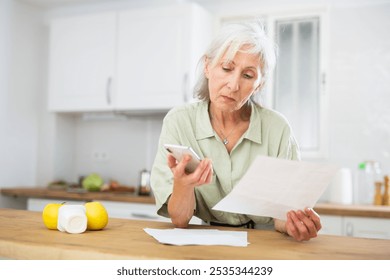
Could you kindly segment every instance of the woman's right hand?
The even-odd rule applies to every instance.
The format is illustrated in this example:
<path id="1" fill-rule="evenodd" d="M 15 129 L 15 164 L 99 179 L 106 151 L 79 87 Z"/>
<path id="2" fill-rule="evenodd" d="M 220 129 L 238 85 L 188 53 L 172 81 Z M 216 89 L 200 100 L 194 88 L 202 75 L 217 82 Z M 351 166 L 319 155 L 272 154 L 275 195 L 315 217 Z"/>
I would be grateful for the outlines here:
<path id="1" fill-rule="evenodd" d="M 187 173 L 185 170 L 186 165 L 191 161 L 191 155 L 185 155 L 181 161 L 177 162 L 176 158 L 172 154 L 168 154 L 168 158 L 167 159 L 169 168 L 171 169 L 174 177 L 174 181 L 181 185 L 192 187 L 200 186 L 201 185 L 211 183 L 212 179 L 213 172 L 212 163 L 210 159 L 206 158 L 201 161 L 193 173 Z"/>
<path id="2" fill-rule="evenodd" d="M 194 188 L 201 185 L 211 183 L 213 171 L 212 167 L 211 160 L 206 158 L 201 161 L 193 173 L 186 173 L 185 168 L 187 164 L 191 159 L 191 155 L 187 155 L 179 162 L 170 154 L 168 154 L 168 165 L 172 171 L 174 179 L 173 186 L 173 190 L 168 202 L 168 212 L 172 222 L 177 227 L 182 228 L 186 228 L 193 215 L 195 210 L 195 197 Z"/>

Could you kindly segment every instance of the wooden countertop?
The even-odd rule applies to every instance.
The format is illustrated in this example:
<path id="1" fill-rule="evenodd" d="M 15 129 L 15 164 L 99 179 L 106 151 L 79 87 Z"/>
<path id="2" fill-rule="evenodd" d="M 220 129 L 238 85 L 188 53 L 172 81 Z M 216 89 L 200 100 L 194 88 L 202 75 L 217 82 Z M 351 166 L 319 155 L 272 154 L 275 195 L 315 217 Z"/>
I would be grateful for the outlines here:
<path id="1" fill-rule="evenodd" d="M 364 205 L 352 205 L 332 204 L 320 203 L 322 204 L 317 204 L 314 208 L 319 214 L 324 215 L 350 216 L 360 217 L 377 218 L 385 218 L 390 219 L 390 206 L 386 206 Z"/>
<path id="2" fill-rule="evenodd" d="M 145 227 L 161 229 L 173 228 L 172 224 L 160 222 L 125 220 L 112 218 L 105 229 L 100 231 L 88 231 L 81 234 L 69 234 L 47 229 L 42 222 L 41 213 L 29 211 L 1 208 L 0 213 L 0 256 L 13 259 L 71 259 L 75 260 L 86 259 L 167 259 L 171 260 L 180 259 L 188 260 L 253 259 L 301 259 L 305 260 L 314 259 L 330 259 L 334 260 L 345 259 L 351 260 L 362 259 L 367 260 L 390 259 L 390 240 L 370 239 L 320 235 L 316 238 L 307 242 L 297 242 L 283 234 L 272 231 L 201 226 L 191 225 L 190 228 L 210 228 L 235 231 L 244 230 L 248 231 L 248 247 L 215 246 L 175 246 L 159 244 L 155 239 L 144 232 Z"/>
<path id="3" fill-rule="evenodd" d="M 54 190 L 46 188 L 27 188 L 2 188 L 0 191 L 2 195 L 18 197 L 30 197 L 37 198 L 56 199 L 81 200 L 85 201 L 100 200 L 127 202 L 143 203 L 154 204 L 156 200 L 151 196 L 138 196 L 133 193 L 125 192 L 114 191 L 100 192 L 80 192 L 61 190 Z"/>
<path id="4" fill-rule="evenodd" d="M 52 190 L 45 188 L 2 188 L 0 191 L 2 195 L 20 197 L 48 198 L 49 199 L 68 199 L 88 201 L 95 200 L 103 200 L 112 201 L 155 204 L 154 197 L 138 196 L 131 193 L 117 192 L 88 192 L 84 193 L 68 192 L 64 190 Z M 321 215 L 355 216 L 358 217 L 383 218 L 390 218 L 390 206 L 359 205 L 343 205 L 333 204 L 319 203 L 313 208 Z"/>

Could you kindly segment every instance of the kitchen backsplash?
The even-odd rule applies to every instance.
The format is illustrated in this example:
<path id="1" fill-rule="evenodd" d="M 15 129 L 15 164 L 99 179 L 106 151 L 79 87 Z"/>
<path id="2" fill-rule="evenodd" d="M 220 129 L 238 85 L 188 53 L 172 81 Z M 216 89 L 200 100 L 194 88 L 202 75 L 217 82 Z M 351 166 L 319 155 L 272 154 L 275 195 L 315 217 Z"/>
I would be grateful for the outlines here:
<path id="1" fill-rule="evenodd" d="M 129 116 L 125 118 L 100 120 L 102 119 L 86 119 L 80 116 L 75 119 L 73 157 L 74 165 L 70 175 L 74 178 L 94 172 L 100 173 L 105 180 L 114 179 L 124 184 L 137 185 L 139 180 L 139 172 L 143 169 L 151 169 L 156 151 L 163 117 L 163 114 L 149 116 Z"/>

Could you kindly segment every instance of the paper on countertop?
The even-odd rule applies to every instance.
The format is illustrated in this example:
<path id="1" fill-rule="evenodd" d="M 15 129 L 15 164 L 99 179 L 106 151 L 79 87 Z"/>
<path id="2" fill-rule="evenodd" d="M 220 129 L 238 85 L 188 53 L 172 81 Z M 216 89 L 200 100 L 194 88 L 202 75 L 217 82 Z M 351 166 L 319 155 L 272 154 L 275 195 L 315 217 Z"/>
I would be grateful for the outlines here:
<path id="1" fill-rule="evenodd" d="M 144 228 L 144 231 L 153 237 L 158 241 L 164 244 L 177 245 L 222 245 L 233 246 L 246 247 L 248 243 L 247 240 L 247 231 L 226 231 L 211 229 L 181 229 L 177 228 L 173 229 L 158 229 Z"/>
<path id="2" fill-rule="evenodd" d="M 286 220 L 286 215 L 288 211 L 293 210 L 303 209 L 307 207 L 313 207 L 325 190 L 338 170 L 338 167 L 333 165 L 281 159 L 263 156 L 258 156 L 254 161 L 246 173 L 229 194 L 213 207 L 213 209 L 222 211 L 259 216 L 263 216 Z"/>

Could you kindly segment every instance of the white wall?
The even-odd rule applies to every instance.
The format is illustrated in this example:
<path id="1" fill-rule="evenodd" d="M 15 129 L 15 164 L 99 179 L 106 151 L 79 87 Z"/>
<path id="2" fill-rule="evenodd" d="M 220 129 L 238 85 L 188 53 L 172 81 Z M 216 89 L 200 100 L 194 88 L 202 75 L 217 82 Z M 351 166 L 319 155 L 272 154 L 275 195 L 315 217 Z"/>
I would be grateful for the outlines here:
<path id="1" fill-rule="evenodd" d="M 139 117 L 133 116 L 127 119 L 121 120 L 105 120 L 101 121 L 77 119 L 76 124 L 76 136 L 75 163 L 73 172 L 76 176 L 86 175 L 92 172 L 97 172 L 103 176 L 106 180 L 115 179 L 124 184 L 134 185 L 138 185 L 139 173 L 144 167 L 150 171 L 157 147 L 158 133 L 153 133 L 153 131 L 159 131 L 152 126 L 160 126 L 161 116 L 154 117 L 148 116 Z"/>
<path id="2" fill-rule="evenodd" d="M 0 107 L 1 116 L 0 125 L 0 186 L 35 185 L 37 156 L 36 151 L 38 136 L 38 122 L 37 118 L 38 104 L 43 91 L 41 82 L 42 78 L 41 63 L 46 54 L 42 52 L 42 34 L 41 30 L 42 14 L 39 10 L 15 1 L 3 0 L 0 7 L 1 15 L 0 41 L 1 43 L 0 54 L 1 61 L 0 66 L 1 72 L 0 88 L 1 92 Z"/>
<path id="3" fill-rule="evenodd" d="M 151 170 L 157 148 L 160 131 L 164 114 L 144 115 L 122 115 L 118 117 L 107 114 L 79 114 L 75 115 L 61 114 L 54 116 L 49 116 L 43 121 L 49 130 L 43 132 L 46 137 L 40 140 L 39 151 L 37 185 L 44 186 L 54 180 L 65 180 L 69 182 L 77 183 L 80 176 L 85 176 L 91 173 L 99 173 L 105 181 L 116 180 L 125 185 L 137 186 L 139 181 L 139 172 L 144 169 Z"/>
<path id="4" fill-rule="evenodd" d="M 390 174 L 390 38 L 389 34 L 390 26 L 390 1 L 378 4 L 353 6 L 349 5 L 337 6 L 332 7 L 330 11 L 330 33 L 329 66 L 330 124 L 330 159 L 338 163 L 356 170 L 359 162 L 365 160 L 376 160 L 382 163 L 383 170 Z"/>
<path id="5" fill-rule="evenodd" d="M 5 110 L 7 102 L 8 82 L 9 54 L 9 40 L 10 26 L 9 28 L 10 23 L 9 12 L 8 14 L 10 2 L 8 1 L 0 1 L 0 63 L 0 125 L 0 140 L 1 142 L 5 134 L 6 116 L 6 112 Z M 3 161 L 0 161 L 0 168 L 3 167 Z M 0 149 L 1 153 L 4 151 L 1 144 Z"/>
<path id="6" fill-rule="evenodd" d="M 7 166 L 7 159 L 2 155 L 6 155 L 6 149 L 8 145 L 8 137 L 6 136 L 7 122 L 8 118 L 6 108 L 7 108 L 9 87 L 8 79 L 9 73 L 9 47 L 10 19 L 8 11 L 10 10 L 10 1 L 0 1 L 0 185 L 7 182 L 6 174 L 9 169 Z M 0 197 L 0 206 L 5 203 L 2 202 L 2 197 Z"/>
<path id="7" fill-rule="evenodd" d="M 28 5 L 24 5 L 12 0 L 1 0 L 0 5 L 0 187 L 25 186 L 31 186 L 35 184 L 36 174 L 38 131 L 38 103 L 43 92 L 42 83 L 43 74 L 41 70 L 42 61 L 46 55 L 42 50 L 42 12 Z M 21 208 L 25 207 L 25 201 L 19 199 L 0 197 L 0 207 L 8 207 Z"/>

